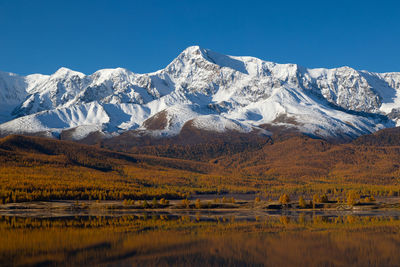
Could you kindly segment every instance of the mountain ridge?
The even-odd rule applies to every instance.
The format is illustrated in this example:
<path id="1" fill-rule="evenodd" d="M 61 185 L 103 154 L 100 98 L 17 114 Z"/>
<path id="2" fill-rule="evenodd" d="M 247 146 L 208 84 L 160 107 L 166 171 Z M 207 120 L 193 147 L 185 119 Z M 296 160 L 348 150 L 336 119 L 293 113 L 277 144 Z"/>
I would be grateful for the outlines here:
<path id="1" fill-rule="evenodd" d="M 43 133 L 48 136 L 58 137 L 64 131 L 75 131 L 75 140 L 83 139 L 93 132 L 100 132 L 105 138 L 115 136 L 127 131 L 159 137 L 177 135 L 185 124 L 189 122 L 199 129 L 222 132 L 227 131 L 250 132 L 255 130 L 264 135 L 272 134 L 259 126 L 267 124 L 297 129 L 301 132 L 317 137 L 350 139 L 382 129 L 396 126 L 400 117 L 400 98 L 398 94 L 400 87 L 400 73 L 374 73 L 366 71 L 358 71 L 348 67 L 329 69 L 308 69 L 295 64 L 279 64 L 252 57 L 240 57 L 223 55 L 197 46 L 193 46 L 186 49 L 165 68 L 155 72 L 146 74 L 137 74 L 122 68 L 100 70 L 88 75 L 65 68 L 61 68 L 52 75 L 35 74 L 24 76 L 0 72 L 0 135 L 19 133 L 26 134 Z M 162 117 L 164 123 L 152 128 L 148 122 Z"/>

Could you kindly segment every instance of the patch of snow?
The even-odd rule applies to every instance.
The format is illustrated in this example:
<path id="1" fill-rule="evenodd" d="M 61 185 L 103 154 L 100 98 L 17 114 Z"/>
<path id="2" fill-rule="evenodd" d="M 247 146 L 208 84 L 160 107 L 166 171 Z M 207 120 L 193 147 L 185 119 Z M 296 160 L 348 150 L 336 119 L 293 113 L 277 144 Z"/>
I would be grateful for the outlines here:
<path id="1" fill-rule="evenodd" d="M 251 132 L 252 128 L 248 126 L 240 124 L 239 122 L 229 119 L 223 117 L 218 115 L 202 115 L 204 116 L 199 116 L 193 119 L 192 123 L 194 127 L 205 130 L 209 131 L 218 132 L 224 132 L 228 130 L 242 132 Z"/>
<path id="2" fill-rule="evenodd" d="M 85 138 L 91 133 L 95 132 L 102 131 L 102 126 L 100 125 L 81 125 L 72 129 L 71 134 L 71 138 L 74 140 L 80 140 Z"/>

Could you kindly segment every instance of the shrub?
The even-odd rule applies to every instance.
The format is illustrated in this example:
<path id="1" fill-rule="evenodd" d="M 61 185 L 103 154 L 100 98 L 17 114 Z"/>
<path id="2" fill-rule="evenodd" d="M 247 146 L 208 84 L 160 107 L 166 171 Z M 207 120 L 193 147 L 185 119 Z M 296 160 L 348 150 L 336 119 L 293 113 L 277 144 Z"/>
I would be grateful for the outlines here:
<path id="1" fill-rule="evenodd" d="M 156 198 L 153 198 L 152 202 L 152 206 L 155 207 L 156 207 L 158 203 Z"/>
<path id="2" fill-rule="evenodd" d="M 319 196 L 320 195 L 314 194 L 313 197 L 313 202 L 314 204 L 322 202 L 321 201 L 321 200 Z"/>
<path id="3" fill-rule="evenodd" d="M 348 192 L 347 197 L 347 204 L 351 206 L 355 205 L 359 199 L 360 197 L 358 193 L 356 191 L 352 190 Z"/>
<path id="4" fill-rule="evenodd" d="M 376 201 L 374 197 L 374 196 L 371 195 L 371 196 L 365 198 L 364 201 L 368 203 L 373 202 L 375 202 Z"/>
<path id="5" fill-rule="evenodd" d="M 306 208 L 306 206 L 307 206 L 305 201 L 302 195 L 301 197 L 300 195 L 299 200 L 299 206 L 302 208 Z"/>
<path id="6" fill-rule="evenodd" d="M 161 198 L 160 200 L 160 204 L 163 205 L 168 205 L 169 203 L 169 201 L 164 198 Z"/>
<path id="7" fill-rule="evenodd" d="M 284 195 L 281 195 L 279 199 L 279 203 L 281 203 L 283 205 L 289 204 L 290 200 L 289 196 L 286 194 L 282 194 Z"/>
<path id="8" fill-rule="evenodd" d="M 181 201 L 183 207 L 186 208 L 190 208 L 190 201 L 187 199 L 182 199 L 182 203 Z"/>
<path id="9" fill-rule="evenodd" d="M 320 198 L 320 202 L 323 203 L 328 203 L 329 201 L 328 196 L 325 194 L 323 194 Z"/>

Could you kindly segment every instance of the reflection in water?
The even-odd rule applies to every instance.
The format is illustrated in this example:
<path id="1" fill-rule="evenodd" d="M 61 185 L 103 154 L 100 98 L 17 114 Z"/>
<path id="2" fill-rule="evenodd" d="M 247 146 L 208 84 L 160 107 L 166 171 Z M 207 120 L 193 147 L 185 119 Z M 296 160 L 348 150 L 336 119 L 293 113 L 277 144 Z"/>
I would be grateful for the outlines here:
<path id="1" fill-rule="evenodd" d="M 92 265 L 161 266 L 169 265 L 190 266 L 372 266 L 400 266 L 400 221 L 398 216 L 327 216 L 308 214 L 302 214 L 294 216 L 242 216 L 195 213 L 183 215 L 160 214 L 154 213 L 125 216 L 88 216 L 49 218 L 33 218 L 5 216 L 0 217 L 0 265 L 39 265 L 43 266 L 64 265 L 74 266 L 79 265 Z"/>

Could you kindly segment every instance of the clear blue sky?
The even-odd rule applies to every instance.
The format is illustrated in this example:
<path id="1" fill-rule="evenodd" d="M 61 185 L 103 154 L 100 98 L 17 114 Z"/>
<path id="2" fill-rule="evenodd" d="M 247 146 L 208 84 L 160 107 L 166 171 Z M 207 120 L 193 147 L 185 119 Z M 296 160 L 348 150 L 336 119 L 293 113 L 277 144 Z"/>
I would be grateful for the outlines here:
<path id="1" fill-rule="evenodd" d="M 207 1 L 176 1 L 172 0 L 156 1 L 119 1 L 31 0 L 0 0 L 0 70 L 22 74 L 37 73 L 50 74 L 63 66 L 89 74 L 101 68 L 123 67 L 139 73 L 151 72 L 164 67 L 186 47 L 192 45 L 198 45 L 224 54 L 253 56 L 266 60 L 282 63 L 296 63 L 306 67 L 336 67 L 345 65 L 360 69 L 381 72 L 400 71 L 400 3 L 396 1 L 341 1 L 282 1 L 233 1 Z"/>

